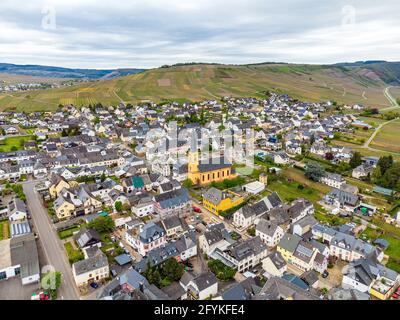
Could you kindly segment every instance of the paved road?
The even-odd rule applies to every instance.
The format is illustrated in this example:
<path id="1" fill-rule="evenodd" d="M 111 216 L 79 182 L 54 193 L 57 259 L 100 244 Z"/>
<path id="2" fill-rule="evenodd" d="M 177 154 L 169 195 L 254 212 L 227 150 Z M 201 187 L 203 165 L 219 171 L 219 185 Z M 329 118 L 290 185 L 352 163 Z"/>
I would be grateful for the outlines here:
<path id="1" fill-rule="evenodd" d="M 31 214 L 35 230 L 39 237 L 44 253 L 49 264 L 62 273 L 62 284 L 59 290 L 59 298 L 67 300 L 78 300 L 79 297 L 72 274 L 72 270 L 67 258 L 64 248 L 51 222 L 45 209 L 42 205 L 39 196 L 34 189 L 34 186 L 39 182 L 29 181 L 22 184 L 24 192 L 26 195 L 28 208 Z"/>

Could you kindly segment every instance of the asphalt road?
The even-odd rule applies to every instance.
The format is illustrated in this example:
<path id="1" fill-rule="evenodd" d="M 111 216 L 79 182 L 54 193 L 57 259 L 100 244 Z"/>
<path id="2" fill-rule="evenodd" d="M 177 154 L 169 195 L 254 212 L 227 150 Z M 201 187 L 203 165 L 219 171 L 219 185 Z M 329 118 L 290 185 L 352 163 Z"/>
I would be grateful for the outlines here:
<path id="1" fill-rule="evenodd" d="M 39 239 L 48 263 L 55 268 L 56 271 L 60 271 L 62 274 L 62 283 L 59 289 L 59 299 L 72 300 L 78 300 L 79 296 L 72 274 L 72 270 L 66 255 L 65 250 L 48 215 L 46 210 L 42 205 L 38 193 L 34 190 L 34 186 L 39 182 L 29 181 L 22 184 L 24 192 L 27 198 L 27 205 L 32 217 L 35 232 L 39 235 Z"/>

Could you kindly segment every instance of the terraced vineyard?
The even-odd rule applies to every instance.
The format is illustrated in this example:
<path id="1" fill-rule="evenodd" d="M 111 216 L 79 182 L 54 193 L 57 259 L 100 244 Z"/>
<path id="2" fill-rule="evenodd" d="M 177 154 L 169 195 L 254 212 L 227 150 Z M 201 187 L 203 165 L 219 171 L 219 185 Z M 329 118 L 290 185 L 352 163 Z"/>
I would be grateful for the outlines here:
<path id="1" fill-rule="evenodd" d="M 227 65 L 206 65 L 200 64 L 154 69 L 142 73 L 114 79 L 92 82 L 64 88 L 48 90 L 34 91 L 9 95 L 0 95 L 0 110 L 54 110 L 58 105 L 71 103 L 80 106 L 98 102 L 105 104 L 117 104 L 121 102 L 132 103 L 148 100 L 159 102 L 164 100 L 195 101 L 206 99 L 218 99 L 224 96 L 244 97 L 245 96 L 264 97 L 263 92 L 270 90 L 289 94 L 293 97 L 307 101 L 315 101 L 334 100 L 340 103 L 354 104 L 359 103 L 380 108 L 389 107 L 389 102 L 383 97 L 383 88 L 387 85 L 378 78 L 361 72 L 362 69 L 352 69 L 336 66 L 273 64 L 239 66 Z"/>

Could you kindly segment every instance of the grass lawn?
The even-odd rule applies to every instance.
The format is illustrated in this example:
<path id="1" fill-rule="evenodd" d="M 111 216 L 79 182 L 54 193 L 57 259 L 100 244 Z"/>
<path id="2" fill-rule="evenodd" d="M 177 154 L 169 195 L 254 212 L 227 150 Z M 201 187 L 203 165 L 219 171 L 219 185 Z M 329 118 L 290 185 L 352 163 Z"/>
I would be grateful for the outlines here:
<path id="1" fill-rule="evenodd" d="M 84 256 L 81 250 L 78 250 L 74 249 L 71 243 L 72 242 L 68 242 L 64 244 L 65 249 L 66 249 L 70 264 L 72 264 L 76 262 L 84 259 Z"/>
<path id="2" fill-rule="evenodd" d="M 382 228 L 378 230 L 373 229 L 369 227 L 361 234 L 368 239 L 372 241 L 376 240 L 377 238 L 381 238 L 387 240 L 390 246 L 385 250 L 385 254 L 390 257 L 388 262 L 387 267 L 394 269 L 392 270 L 400 271 L 400 237 L 396 235 L 400 233 L 400 229 L 394 226 L 384 223 L 378 225 Z"/>
<path id="3" fill-rule="evenodd" d="M 33 136 L 18 136 L 14 137 L 10 137 L 3 139 L 5 140 L 0 140 L 0 152 L 7 152 L 14 151 L 11 149 L 19 150 L 23 150 L 24 148 L 24 143 L 27 141 L 33 140 Z"/>
<path id="4" fill-rule="evenodd" d="M 8 220 L 3 220 L 1 221 L 0 222 L 0 240 L 8 239 L 9 237 L 9 224 Z"/>
<path id="5" fill-rule="evenodd" d="M 349 220 L 348 218 L 343 218 L 336 215 L 326 214 L 324 214 L 320 212 L 315 212 L 314 217 L 316 218 L 315 219 L 324 224 L 327 224 L 331 226 L 337 226 L 342 225 L 350 221 Z"/>
<path id="6" fill-rule="evenodd" d="M 283 179 L 279 179 L 276 181 L 270 183 L 267 187 L 269 190 L 276 191 L 284 200 L 288 201 L 292 201 L 298 198 L 304 198 L 313 202 L 316 202 L 322 199 L 323 197 L 330 189 L 329 187 L 319 183 L 307 179 L 302 171 L 294 168 L 288 168 L 283 171 L 282 175 L 288 179 L 289 181 Z"/>
<path id="7" fill-rule="evenodd" d="M 353 178 L 349 177 L 345 177 L 345 179 L 347 183 L 355 186 L 358 187 L 360 192 L 367 191 L 372 191 L 374 187 L 374 185 L 367 182 L 363 181 Z"/>
<path id="8" fill-rule="evenodd" d="M 70 228 L 60 231 L 58 231 L 58 236 L 59 234 L 60 239 L 65 239 L 72 236 L 74 232 L 78 231 L 80 228 L 79 226 L 75 226 L 71 228 Z"/>
<path id="9" fill-rule="evenodd" d="M 319 191 L 303 186 L 299 183 L 295 182 L 287 182 L 277 180 L 279 181 L 272 182 L 269 186 L 268 184 L 268 189 L 277 192 L 282 199 L 286 201 L 292 201 L 298 198 L 304 198 L 314 202 L 321 200 L 321 195 Z"/>

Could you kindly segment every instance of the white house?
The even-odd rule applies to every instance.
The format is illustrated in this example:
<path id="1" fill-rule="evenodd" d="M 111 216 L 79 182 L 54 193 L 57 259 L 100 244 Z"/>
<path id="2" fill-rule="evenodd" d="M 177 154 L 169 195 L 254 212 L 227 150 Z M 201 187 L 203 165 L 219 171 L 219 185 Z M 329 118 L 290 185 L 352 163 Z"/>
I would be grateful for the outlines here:
<path id="1" fill-rule="evenodd" d="M 104 280 L 109 277 L 109 270 L 108 259 L 103 253 L 99 253 L 94 256 L 88 258 L 77 262 L 72 265 L 72 271 L 75 282 L 78 287 L 88 285 L 93 282 L 98 282 Z"/>
<path id="2" fill-rule="evenodd" d="M 260 220 L 256 226 L 256 236 L 260 237 L 263 243 L 264 243 L 269 247 L 275 247 L 279 242 L 283 236 L 284 234 L 284 230 L 274 222 L 266 220 L 267 219 L 260 219 Z"/>
<path id="3" fill-rule="evenodd" d="M 262 261 L 262 265 L 263 269 L 266 273 L 266 275 L 268 278 L 272 276 L 282 277 L 283 275 L 287 270 L 287 264 L 285 260 L 283 258 L 280 253 L 275 251 L 275 252 L 270 254 Z"/>
<path id="4" fill-rule="evenodd" d="M 341 189 L 342 185 L 346 183 L 345 179 L 339 174 L 331 173 L 327 172 L 322 178 L 321 176 L 321 182 L 327 185 L 337 189 Z"/>
<path id="5" fill-rule="evenodd" d="M 8 216 L 10 221 L 15 221 L 22 220 L 26 219 L 27 215 L 27 209 L 25 204 L 22 200 L 18 198 L 14 198 L 9 204 L 8 209 L 9 213 Z"/>
<path id="6" fill-rule="evenodd" d="M 190 280 L 185 289 L 187 290 L 188 294 L 188 298 L 192 300 L 204 300 L 210 297 L 217 295 L 218 291 L 218 282 L 214 274 L 210 272 L 205 272 Z"/>
<path id="7" fill-rule="evenodd" d="M 254 181 L 242 186 L 242 189 L 247 192 L 251 194 L 257 194 L 261 192 L 265 189 L 265 184 L 258 181 Z"/>

